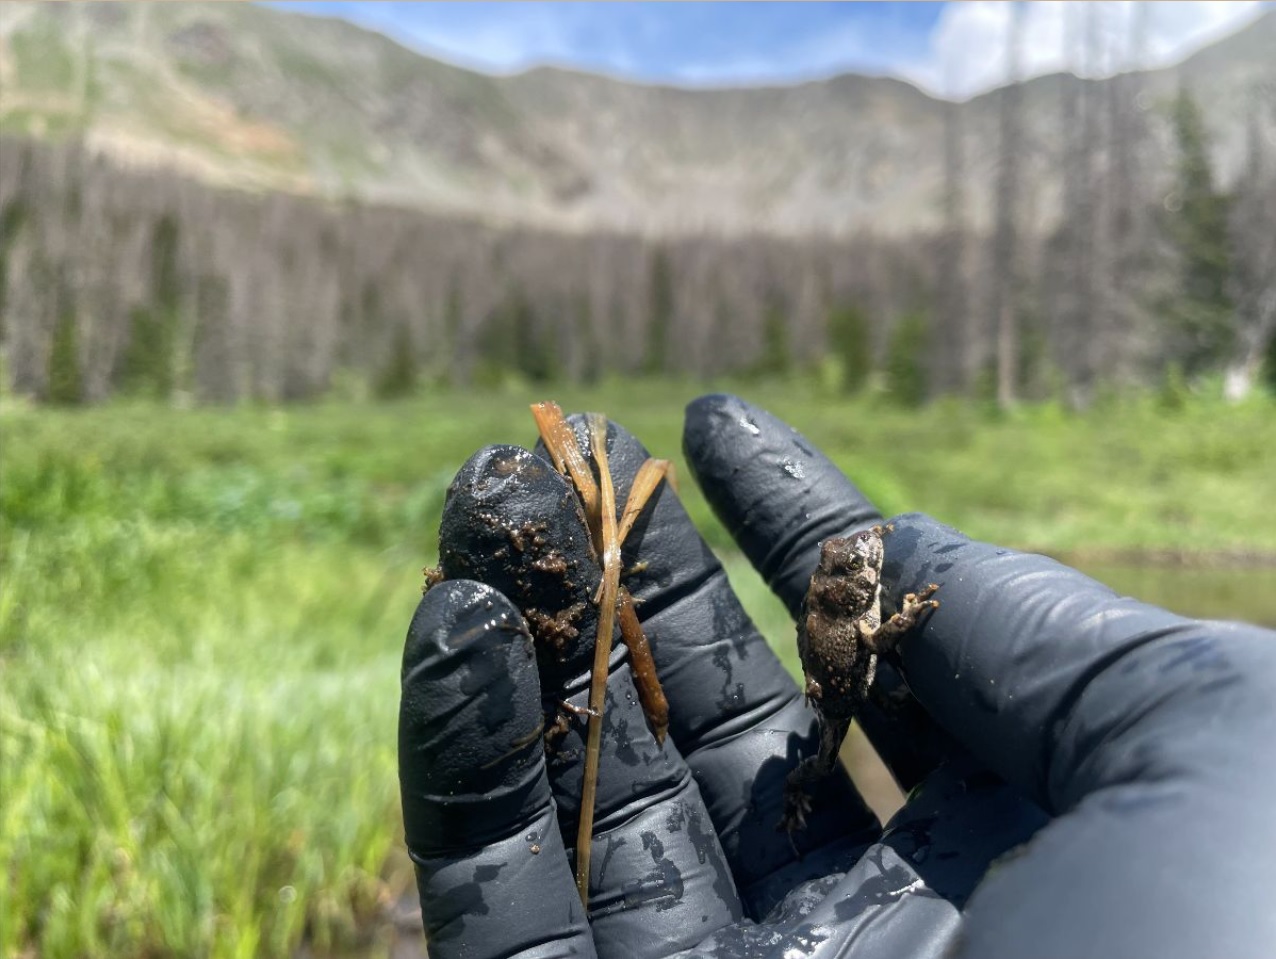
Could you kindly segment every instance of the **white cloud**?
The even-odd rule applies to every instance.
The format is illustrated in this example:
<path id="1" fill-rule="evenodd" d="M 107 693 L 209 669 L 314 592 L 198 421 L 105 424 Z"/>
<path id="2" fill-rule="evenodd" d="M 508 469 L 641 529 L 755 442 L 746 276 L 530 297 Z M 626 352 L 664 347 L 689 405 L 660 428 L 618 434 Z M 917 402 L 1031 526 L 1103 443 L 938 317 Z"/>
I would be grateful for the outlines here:
<path id="1" fill-rule="evenodd" d="M 1084 76 L 1102 76 L 1124 68 L 1151 68 L 1168 65 L 1209 42 L 1235 30 L 1258 14 L 1265 5 L 1257 0 L 1191 0 L 1187 2 L 1139 2 L 1124 0 L 1080 3 L 1044 0 L 1019 5 L 1020 71 L 1024 78 L 1065 70 Z M 932 92 L 958 98 L 969 97 L 1003 84 L 1009 78 L 1008 45 L 1016 5 L 980 0 L 948 3 L 931 33 L 929 54 L 921 61 L 900 66 L 900 73 Z"/>

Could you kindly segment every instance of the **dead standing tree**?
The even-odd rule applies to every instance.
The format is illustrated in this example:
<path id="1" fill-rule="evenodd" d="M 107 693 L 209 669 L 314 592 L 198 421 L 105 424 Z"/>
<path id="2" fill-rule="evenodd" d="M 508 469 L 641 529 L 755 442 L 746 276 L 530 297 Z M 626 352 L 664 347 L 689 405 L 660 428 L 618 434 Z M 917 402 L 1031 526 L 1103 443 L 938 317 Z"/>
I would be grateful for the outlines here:
<path id="1" fill-rule="evenodd" d="M 1092 77 L 1103 69 L 1103 8 L 1097 4 L 1088 4 L 1085 9 L 1084 60 L 1087 79 L 1083 87 L 1081 136 L 1084 167 L 1078 228 L 1079 254 L 1078 364 L 1075 384 L 1079 391 L 1077 398 L 1079 404 L 1088 403 L 1098 376 L 1102 345 L 1101 332 L 1108 324 L 1108 290 L 1103 278 L 1108 254 L 1103 219 L 1106 189 L 1106 172 L 1101 165 L 1104 106 L 1099 85 Z"/>
<path id="2" fill-rule="evenodd" d="M 1012 5 L 1007 46 L 1007 84 L 1000 92 L 999 127 L 1000 131 L 995 206 L 995 222 L 992 255 L 993 260 L 990 293 L 990 313 L 995 328 L 996 394 L 998 405 L 1004 408 L 1015 403 L 1018 389 L 1018 313 L 1020 290 L 1018 242 L 1018 216 L 1021 186 L 1020 167 L 1023 149 L 1022 89 L 1020 73 L 1023 20 L 1023 3 L 1016 2 Z"/>
<path id="3" fill-rule="evenodd" d="M 1094 6 L 1087 6 L 1084 11 L 1064 5 L 1063 53 L 1065 61 L 1076 65 L 1076 74 L 1062 77 L 1059 117 L 1062 192 L 1060 224 L 1051 242 L 1052 254 L 1048 259 L 1047 296 L 1051 350 L 1056 365 L 1066 382 L 1072 405 L 1085 406 L 1092 390 L 1097 343 L 1103 332 L 1097 318 L 1095 242 L 1099 191 L 1096 185 L 1100 111 L 1095 82 L 1081 77 L 1096 68 L 1097 22 Z"/>
<path id="4" fill-rule="evenodd" d="M 943 222 L 938 249 L 938 271 L 936 305 L 936 331 L 930 356 L 929 382 L 931 396 L 967 392 L 971 386 L 970 365 L 968 357 L 970 335 L 968 318 L 969 300 L 966 271 L 966 228 L 965 163 L 963 113 L 955 99 L 950 98 L 943 104 L 944 176 L 941 201 Z M 945 85 L 951 90 L 953 85 L 949 76 Z"/>

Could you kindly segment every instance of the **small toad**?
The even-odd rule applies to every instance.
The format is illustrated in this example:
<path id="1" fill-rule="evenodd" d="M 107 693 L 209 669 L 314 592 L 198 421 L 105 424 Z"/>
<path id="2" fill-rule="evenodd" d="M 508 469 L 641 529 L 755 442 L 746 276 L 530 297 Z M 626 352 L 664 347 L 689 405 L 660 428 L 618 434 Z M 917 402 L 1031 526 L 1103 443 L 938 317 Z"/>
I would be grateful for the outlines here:
<path id="1" fill-rule="evenodd" d="M 938 587 L 932 583 L 919 593 L 905 595 L 901 610 L 883 623 L 881 609 L 881 573 L 884 556 L 883 535 L 893 527 L 876 526 L 844 538 L 832 538 L 822 543 L 818 566 L 812 577 L 798 621 L 797 644 L 806 680 L 805 695 L 817 714 L 821 736 L 818 754 L 802 761 L 787 777 L 784 795 L 784 813 L 779 827 L 790 832 L 804 827 L 811 808 L 809 788 L 834 769 L 841 744 L 857 711 L 867 699 L 880 654 L 889 653 L 907 631 L 914 627 L 928 611 L 939 606 L 931 597 Z"/>

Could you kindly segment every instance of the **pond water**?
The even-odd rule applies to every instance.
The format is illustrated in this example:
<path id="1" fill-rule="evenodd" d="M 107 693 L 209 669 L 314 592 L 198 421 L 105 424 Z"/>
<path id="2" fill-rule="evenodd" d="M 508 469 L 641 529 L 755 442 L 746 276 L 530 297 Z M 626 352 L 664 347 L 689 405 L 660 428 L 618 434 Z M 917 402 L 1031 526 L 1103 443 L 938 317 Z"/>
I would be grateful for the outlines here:
<path id="1" fill-rule="evenodd" d="M 1180 566 L 1150 566 L 1087 564 L 1083 562 L 1075 565 L 1082 571 L 1120 593 L 1160 606 L 1183 615 L 1202 618 L 1240 620 L 1276 629 L 1276 567 L 1230 568 L 1203 568 Z"/>

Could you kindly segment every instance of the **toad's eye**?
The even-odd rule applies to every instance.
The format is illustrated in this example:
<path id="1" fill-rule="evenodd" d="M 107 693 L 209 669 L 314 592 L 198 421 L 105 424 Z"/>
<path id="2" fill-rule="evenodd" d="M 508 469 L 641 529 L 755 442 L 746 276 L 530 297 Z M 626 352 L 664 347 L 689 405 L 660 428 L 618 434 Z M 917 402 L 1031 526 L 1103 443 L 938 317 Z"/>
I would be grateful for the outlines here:
<path id="1" fill-rule="evenodd" d="M 876 552 L 876 545 L 872 537 L 868 536 L 863 536 L 857 539 L 854 545 L 854 555 L 856 560 L 861 564 L 870 560 Z"/>

